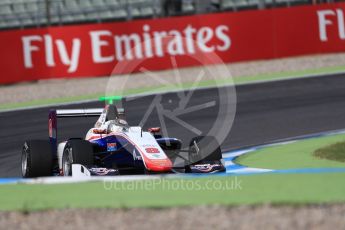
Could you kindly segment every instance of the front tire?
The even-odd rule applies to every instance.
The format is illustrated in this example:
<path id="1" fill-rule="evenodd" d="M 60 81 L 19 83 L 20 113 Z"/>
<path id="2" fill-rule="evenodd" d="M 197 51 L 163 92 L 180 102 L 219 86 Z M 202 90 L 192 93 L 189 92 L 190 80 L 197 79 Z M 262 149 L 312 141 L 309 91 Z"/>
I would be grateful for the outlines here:
<path id="1" fill-rule="evenodd" d="M 62 162 L 63 175 L 66 176 L 72 176 L 72 164 L 78 164 L 88 167 L 86 166 L 91 166 L 95 163 L 94 162 L 93 148 L 91 143 L 87 141 L 74 139 L 75 140 L 70 140 L 67 142 L 63 153 Z"/>
<path id="2" fill-rule="evenodd" d="M 51 146 L 49 141 L 41 140 L 31 140 L 25 142 L 22 151 L 22 158 L 21 162 L 22 166 L 22 176 L 25 178 L 44 177 L 48 176 L 52 176 L 53 156 Z"/>

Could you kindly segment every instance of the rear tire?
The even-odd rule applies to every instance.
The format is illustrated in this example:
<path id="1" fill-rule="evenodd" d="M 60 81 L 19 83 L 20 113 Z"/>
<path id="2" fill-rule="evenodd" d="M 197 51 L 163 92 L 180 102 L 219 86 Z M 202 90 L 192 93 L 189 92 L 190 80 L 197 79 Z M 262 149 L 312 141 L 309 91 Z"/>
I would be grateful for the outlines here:
<path id="1" fill-rule="evenodd" d="M 190 143 L 190 149 L 191 153 L 189 155 L 189 160 L 191 164 L 200 163 L 210 161 L 220 161 L 222 158 L 222 154 L 219 143 L 218 142 L 214 137 L 210 136 L 199 136 L 194 138 L 193 138 Z M 195 143 L 200 152 L 196 153 L 196 152 Z"/>
<path id="2" fill-rule="evenodd" d="M 66 176 L 72 176 L 72 164 L 78 164 L 82 165 L 86 167 L 88 166 L 92 166 L 94 163 L 93 147 L 91 143 L 87 141 L 83 140 L 73 139 L 74 140 L 69 140 L 66 144 L 63 155 L 62 160 L 63 175 Z"/>
<path id="3" fill-rule="evenodd" d="M 53 156 L 51 146 L 49 141 L 41 140 L 31 140 L 25 142 L 23 147 L 22 154 L 22 176 L 25 178 L 41 177 L 52 176 Z"/>

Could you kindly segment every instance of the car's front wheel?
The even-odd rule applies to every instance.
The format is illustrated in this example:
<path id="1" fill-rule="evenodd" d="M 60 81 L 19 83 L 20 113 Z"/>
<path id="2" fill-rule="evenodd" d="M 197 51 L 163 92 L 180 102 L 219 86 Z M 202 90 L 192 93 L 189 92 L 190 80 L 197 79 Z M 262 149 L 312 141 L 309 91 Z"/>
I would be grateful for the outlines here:
<path id="1" fill-rule="evenodd" d="M 62 159 L 62 165 L 63 175 L 66 176 L 72 176 L 72 164 L 79 164 L 85 166 L 85 167 L 92 166 L 94 163 L 93 148 L 91 143 L 85 140 L 73 139 L 74 140 L 69 140 L 66 144 L 63 154 Z"/>

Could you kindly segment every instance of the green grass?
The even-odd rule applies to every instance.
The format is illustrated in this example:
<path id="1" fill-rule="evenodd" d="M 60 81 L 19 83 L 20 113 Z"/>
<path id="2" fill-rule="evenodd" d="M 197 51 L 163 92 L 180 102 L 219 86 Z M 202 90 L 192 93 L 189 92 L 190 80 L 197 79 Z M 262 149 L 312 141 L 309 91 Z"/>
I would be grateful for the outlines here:
<path id="1" fill-rule="evenodd" d="M 24 108 L 39 106 L 50 105 L 54 105 L 64 103 L 68 103 L 81 101 L 90 100 L 96 100 L 101 96 L 103 96 L 103 94 L 93 94 L 91 95 L 86 95 L 71 97 L 67 97 L 43 99 L 28 101 L 21 102 L 17 103 L 14 103 L 0 104 L 0 111 L 3 110 L 13 109 Z"/>
<path id="2" fill-rule="evenodd" d="M 253 82 L 268 81 L 269 81 L 298 78 L 305 76 L 311 75 L 330 74 L 345 71 L 345 66 L 338 66 L 334 67 L 325 67 L 316 69 L 312 69 L 296 71 L 292 71 L 275 73 L 267 74 L 263 74 L 252 76 L 245 76 L 235 77 L 234 80 L 235 84 L 244 84 Z"/>
<path id="3" fill-rule="evenodd" d="M 120 208 L 143 207 L 159 208 L 164 207 L 199 205 L 217 204 L 224 205 L 254 205 L 267 203 L 276 204 L 289 204 L 294 205 L 345 202 L 345 173 L 331 173 L 329 174 L 277 174 L 242 176 L 229 176 L 206 178 L 180 179 L 149 180 L 137 182 L 119 182 L 111 184 L 109 182 L 105 184 L 99 182 L 72 184 L 44 185 L 0 185 L 0 210 L 13 210 L 28 211 L 61 208 Z M 239 185 L 235 186 L 235 179 Z"/>
<path id="4" fill-rule="evenodd" d="M 338 66 L 336 67 L 326 67 L 317 69 L 298 71 L 282 72 L 267 74 L 263 74 L 252 76 L 240 76 L 219 81 L 217 83 L 213 80 L 201 81 L 198 87 L 212 87 L 214 86 L 234 84 L 237 85 L 256 82 L 269 81 L 304 77 L 302 76 L 317 74 L 328 74 L 340 72 L 345 70 L 345 66 Z M 23 108 L 39 106 L 60 104 L 65 103 L 75 102 L 89 100 L 96 100 L 100 97 L 105 95 L 103 91 L 98 94 L 84 95 L 72 97 L 65 97 L 49 99 L 42 99 L 30 101 L 26 101 L 18 103 L 10 103 L 0 104 L 0 111 L 5 110 Z M 124 92 L 113 92 L 115 96 L 119 93 L 123 96 L 134 95 L 144 93 L 155 93 L 171 91 L 175 90 L 188 89 L 192 88 L 193 82 L 188 83 L 188 82 L 181 85 L 172 85 L 165 87 L 160 88 L 156 86 L 152 87 L 139 88 L 127 90 Z"/>
<path id="5" fill-rule="evenodd" d="M 336 161 L 343 162 L 345 163 L 345 141 L 341 142 L 340 142 L 324 147 L 320 148 L 315 151 L 314 152 L 314 156 L 319 157 L 317 158 L 332 160 Z"/>
<path id="6" fill-rule="evenodd" d="M 339 162 L 326 159 L 321 159 L 317 157 L 313 154 L 316 150 L 322 147 L 345 140 L 345 134 L 340 134 L 342 135 L 337 135 L 303 140 L 293 143 L 265 148 L 240 157 L 236 159 L 236 163 L 251 167 L 273 169 L 280 169 L 303 168 L 321 168 L 340 167 L 345 168 L 345 162 Z"/>

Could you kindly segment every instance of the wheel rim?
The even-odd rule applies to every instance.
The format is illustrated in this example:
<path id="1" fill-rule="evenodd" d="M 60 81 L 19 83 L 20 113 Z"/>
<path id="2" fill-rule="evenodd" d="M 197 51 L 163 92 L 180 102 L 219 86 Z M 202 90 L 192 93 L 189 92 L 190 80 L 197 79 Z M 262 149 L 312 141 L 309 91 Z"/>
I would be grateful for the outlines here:
<path id="1" fill-rule="evenodd" d="M 67 148 L 65 153 L 63 157 L 63 170 L 64 176 L 70 176 L 72 175 L 72 171 L 71 169 L 73 161 L 72 154 L 72 150 L 71 148 Z"/>
<path id="2" fill-rule="evenodd" d="M 23 149 L 22 156 L 22 176 L 25 177 L 27 176 L 28 166 L 28 154 L 27 150 Z"/>

